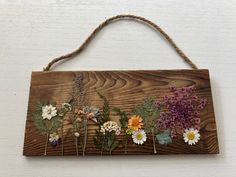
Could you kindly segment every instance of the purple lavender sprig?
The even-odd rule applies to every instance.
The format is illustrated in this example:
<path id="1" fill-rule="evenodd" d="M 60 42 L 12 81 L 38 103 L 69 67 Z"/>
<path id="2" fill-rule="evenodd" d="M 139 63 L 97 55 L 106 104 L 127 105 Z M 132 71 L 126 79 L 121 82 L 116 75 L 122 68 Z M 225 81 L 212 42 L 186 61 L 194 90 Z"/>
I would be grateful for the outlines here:
<path id="1" fill-rule="evenodd" d="M 177 134 L 177 130 L 181 130 L 183 133 L 185 129 L 193 127 L 198 130 L 200 129 L 200 112 L 206 107 L 207 103 L 207 99 L 203 99 L 198 97 L 196 94 L 196 90 L 195 86 L 190 86 L 188 87 L 177 88 L 175 87 L 171 87 L 170 90 L 172 94 L 168 96 L 165 96 L 161 102 L 160 101 L 156 101 L 156 107 L 158 108 L 162 108 L 163 111 L 160 113 L 160 117 L 157 122 L 157 125 L 159 129 L 170 129 L 171 133 L 171 137 L 175 137 Z"/>

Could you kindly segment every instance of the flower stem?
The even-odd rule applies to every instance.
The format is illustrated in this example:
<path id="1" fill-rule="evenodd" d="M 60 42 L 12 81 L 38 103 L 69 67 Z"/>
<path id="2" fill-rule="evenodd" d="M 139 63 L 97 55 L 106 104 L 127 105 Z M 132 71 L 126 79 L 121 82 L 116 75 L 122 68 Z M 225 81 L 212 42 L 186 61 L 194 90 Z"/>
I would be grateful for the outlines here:
<path id="1" fill-rule="evenodd" d="M 45 157 L 47 155 L 47 151 L 48 143 L 49 133 L 47 133 L 46 138 L 45 144 L 44 155 Z"/>
<path id="2" fill-rule="evenodd" d="M 63 131 L 63 120 L 62 118 L 61 129 L 61 149 L 62 147 L 61 152 L 62 157 L 64 154 L 64 144 Z"/>
<path id="3" fill-rule="evenodd" d="M 125 149 L 124 153 L 127 154 L 127 150 L 128 140 L 128 135 L 126 135 L 125 144 Z"/>
<path id="4" fill-rule="evenodd" d="M 155 139 L 154 134 L 154 130 L 152 128 L 152 134 L 153 146 L 154 154 L 156 154 L 157 153 Z"/>
<path id="5" fill-rule="evenodd" d="M 75 141 L 76 149 L 76 155 L 78 156 L 79 155 L 78 146 L 78 137 L 75 137 Z"/>
<path id="6" fill-rule="evenodd" d="M 88 119 L 84 118 L 84 137 L 83 150 L 83 156 L 85 156 L 85 153 L 87 141 L 87 120 Z"/>
<path id="7" fill-rule="evenodd" d="M 101 150 L 101 157 L 103 155 L 103 151 L 105 142 L 104 143 L 105 139 L 105 135 L 104 134 L 103 138 Z"/>

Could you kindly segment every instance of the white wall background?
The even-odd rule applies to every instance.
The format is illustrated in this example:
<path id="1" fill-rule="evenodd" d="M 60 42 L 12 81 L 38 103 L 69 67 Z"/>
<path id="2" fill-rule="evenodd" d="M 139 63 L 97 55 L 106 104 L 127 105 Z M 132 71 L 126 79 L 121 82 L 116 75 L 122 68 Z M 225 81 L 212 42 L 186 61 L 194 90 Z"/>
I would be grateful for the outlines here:
<path id="1" fill-rule="evenodd" d="M 73 176 L 94 177 L 128 177 L 132 176 L 141 177 L 152 177 L 156 176 L 169 177 L 173 176 L 184 177 L 209 177 L 236 176 L 236 113 L 235 109 L 236 103 L 236 49 L 236 1 L 232 0 L 223 1 L 217 0 L 144 0 L 140 1 L 104 0 L 82 0 L 78 1 L 72 0 L 0 0 L 0 137 L 0 177 L 28 177 L 32 176 L 49 177 L 69 177 Z M 201 68 L 209 68 L 211 76 L 220 147 L 220 155 L 187 155 L 153 156 L 113 157 L 88 157 L 84 158 L 68 157 L 27 158 L 22 155 L 25 122 L 31 70 L 41 70 L 51 58 L 64 54 L 76 48 L 99 23 L 108 17 L 123 13 L 128 13 L 143 16 L 159 24 L 194 61 Z M 145 26 L 134 22 L 122 21 L 109 26 L 101 32 L 82 55 L 57 67 L 56 70 L 129 69 L 167 69 L 188 68 L 165 41 L 154 32 Z"/>

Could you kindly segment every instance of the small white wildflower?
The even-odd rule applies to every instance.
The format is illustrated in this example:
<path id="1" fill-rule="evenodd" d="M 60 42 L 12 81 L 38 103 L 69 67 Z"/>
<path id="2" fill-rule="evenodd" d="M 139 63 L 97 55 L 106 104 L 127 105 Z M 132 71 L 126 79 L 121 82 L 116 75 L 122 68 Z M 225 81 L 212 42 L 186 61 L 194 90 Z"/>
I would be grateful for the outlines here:
<path id="1" fill-rule="evenodd" d="M 57 111 L 56 107 L 55 107 L 50 104 L 50 105 L 43 106 L 42 109 L 42 118 L 45 119 L 51 120 L 51 118 L 56 116 L 57 115 Z"/>
<path id="2" fill-rule="evenodd" d="M 79 138 L 80 134 L 79 132 L 75 132 L 74 134 L 77 138 L 78 136 Z"/>
<path id="3" fill-rule="evenodd" d="M 119 130 L 118 129 L 115 133 L 116 135 L 120 135 L 121 131 Z"/>
<path id="4" fill-rule="evenodd" d="M 66 111 L 70 111 L 72 109 L 70 104 L 68 103 L 63 103 L 62 105 L 62 109 L 63 107 Z"/>
<path id="5" fill-rule="evenodd" d="M 59 136 L 60 135 L 56 134 L 56 132 L 55 132 L 49 135 L 49 142 L 54 142 L 59 140 Z"/>
<path id="6" fill-rule="evenodd" d="M 104 132 L 109 132 L 109 133 L 113 131 L 114 131 L 116 135 L 119 135 L 121 130 L 120 126 L 118 126 L 118 124 L 116 122 L 112 121 L 108 121 L 104 123 L 100 128 L 100 133 L 101 131 L 104 135 L 106 133 Z"/>
<path id="7" fill-rule="evenodd" d="M 59 116 L 62 117 L 65 115 L 64 113 L 60 113 Z"/>
<path id="8" fill-rule="evenodd" d="M 105 134 L 105 129 L 102 127 L 101 126 L 100 132 L 104 134 Z"/>

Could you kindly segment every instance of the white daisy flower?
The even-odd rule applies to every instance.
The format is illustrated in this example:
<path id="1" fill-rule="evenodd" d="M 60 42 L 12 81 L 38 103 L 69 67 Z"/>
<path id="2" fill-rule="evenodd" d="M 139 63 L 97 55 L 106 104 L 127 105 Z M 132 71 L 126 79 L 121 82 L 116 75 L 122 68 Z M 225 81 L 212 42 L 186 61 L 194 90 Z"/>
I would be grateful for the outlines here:
<path id="1" fill-rule="evenodd" d="M 47 119 L 50 120 L 51 118 L 56 116 L 57 115 L 57 111 L 56 107 L 55 107 L 51 105 L 45 105 L 47 106 L 43 106 L 42 109 L 42 115 L 43 119 Z"/>
<path id="2" fill-rule="evenodd" d="M 193 128 L 189 128 L 191 129 L 185 129 L 185 133 L 184 131 L 183 136 L 185 142 L 189 144 L 187 145 L 194 145 L 200 140 L 200 136 L 199 131 Z"/>
<path id="3" fill-rule="evenodd" d="M 50 134 L 49 137 L 49 142 L 54 142 L 59 140 L 59 135 L 54 132 L 55 133 Z"/>
<path id="4" fill-rule="evenodd" d="M 144 130 L 140 129 L 140 130 L 135 131 L 134 130 L 132 135 L 133 141 L 135 144 L 142 144 L 145 142 L 146 142 L 147 138 L 146 134 Z"/>

